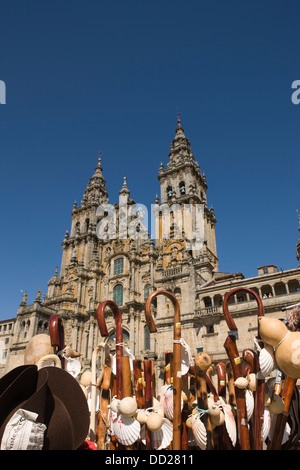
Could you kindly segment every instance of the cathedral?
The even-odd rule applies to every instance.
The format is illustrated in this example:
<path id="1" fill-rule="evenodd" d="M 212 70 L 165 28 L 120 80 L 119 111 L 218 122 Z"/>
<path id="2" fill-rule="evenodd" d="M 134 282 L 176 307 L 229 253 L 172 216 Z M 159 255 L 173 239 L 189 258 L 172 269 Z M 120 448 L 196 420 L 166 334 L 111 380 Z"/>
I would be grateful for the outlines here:
<path id="1" fill-rule="evenodd" d="M 300 302 L 300 237 L 296 249 L 298 266 L 293 269 L 279 272 L 275 265 L 260 266 L 256 277 L 245 278 L 241 272 L 233 273 L 219 272 L 215 230 L 216 218 L 213 208 L 207 203 L 207 178 L 193 155 L 190 143 L 178 118 L 174 139 L 171 143 L 167 163 L 159 167 L 158 176 L 160 187 L 160 196 L 156 196 L 153 206 L 155 225 L 154 236 L 150 235 L 141 218 L 141 211 L 137 210 L 125 178 L 116 203 L 110 204 L 100 158 L 83 194 L 80 205 L 74 204 L 72 211 L 72 222 L 63 239 L 61 264 L 48 283 L 48 291 L 43 297 L 39 289 L 33 304 L 27 304 L 27 293 L 24 294 L 15 318 L 0 322 L 0 338 L 1 350 L 0 377 L 16 366 L 23 364 L 24 351 L 31 337 L 41 333 L 49 333 L 49 317 L 54 314 L 59 314 L 64 324 L 65 343 L 81 354 L 80 358 L 82 370 L 90 369 L 92 354 L 97 345 L 103 340 L 98 327 L 96 313 L 98 305 L 105 300 L 113 300 L 122 312 L 123 342 L 136 359 L 154 359 L 158 378 L 163 369 L 166 350 L 173 350 L 173 327 L 174 317 L 173 304 L 166 296 L 158 296 L 152 306 L 157 332 L 150 335 L 145 318 L 145 302 L 151 292 L 162 289 L 172 292 L 179 301 L 180 307 L 182 337 L 189 347 L 193 355 L 204 350 L 211 355 L 214 363 L 227 360 L 224 343 L 229 331 L 221 308 L 225 294 L 236 287 L 247 287 L 257 292 L 263 301 L 265 314 L 283 319 L 285 307 Z M 230 311 L 238 328 L 238 345 L 240 352 L 245 348 L 253 348 L 253 339 L 257 333 L 257 304 L 251 294 L 242 291 L 230 298 Z M 108 308 L 106 318 L 109 335 L 105 340 L 113 354 L 116 346 L 114 315 Z M 194 242 L 193 233 L 200 235 Z M 184 218 L 186 224 L 177 223 Z"/>

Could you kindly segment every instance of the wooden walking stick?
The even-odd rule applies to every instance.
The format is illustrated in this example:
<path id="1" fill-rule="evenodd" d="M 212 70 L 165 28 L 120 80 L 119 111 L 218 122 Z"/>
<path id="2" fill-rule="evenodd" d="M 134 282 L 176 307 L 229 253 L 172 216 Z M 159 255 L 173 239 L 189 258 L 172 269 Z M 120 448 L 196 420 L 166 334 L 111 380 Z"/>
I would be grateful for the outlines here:
<path id="1" fill-rule="evenodd" d="M 145 389 L 145 408 L 152 408 L 153 406 L 152 383 L 152 367 L 151 360 L 144 360 L 144 367 Z M 146 439 L 146 450 L 150 450 L 151 448 L 151 432 L 146 428 L 146 433 L 145 431 Z"/>
<path id="2" fill-rule="evenodd" d="M 49 330 L 51 342 L 51 344 L 54 349 L 55 354 L 57 354 L 62 351 L 65 347 L 64 338 L 64 329 L 61 317 L 57 314 L 55 314 L 50 317 L 49 322 Z M 59 355 L 61 363 L 62 368 L 64 369 L 65 367 L 65 360 L 63 356 Z"/>
<path id="3" fill-rule="evenodd" d="M 123 398 L 126 397 L 132 396 L 132 382 L 131 375 L 130 360 L 129 356 L 122 356 L 121 360 L 122 370 L 123 391 Z"/>
<path id="4" fill-rule="evenodd" d="M 106 300 L 99 305 L 97 309 L 97 320 L 101 335 L 106 338 L 109 335 L 106 324 L 104 313 L 106 308 L 109 307 L 114 314 L 115 321 L 116 341 L 116 374 L 117 398 L 122 400 L 123 396 L 122 369 L 123 343 L 123 338 L 122 317 L 121 312 L 119 308 L 116 303 L 110 300 Z"/>
<path id="5" fill-rule="evenodd" d="M 257 386 L 255 400 L 256 398 L 256 411 L 254 421 L 254 450 L 262 450 L 263 446 L 262 435 L 264 411 L 265 378 L 257 371 Z M 258 309 L 257 317 L 264 316 L 264 310 L 262 301 L 258 294 L 251 289 L 236 287 L 238 288 L 233 289 L 225 295 L 223 306 L 223 312 L 230 331 L 237 331 L 237 328 L 228 310 L 228 301 L 231 296 L 239 292 L 245 292 L 253 296 L 256 301 Z M 249 433 L 244 428 L 244 410 L 238 410 L 238 427 L 242 433 L 243 436 L 242 441 L 246 449 L 249 449 Z M 235 335 L 231 335 L 229 334 L 227 343 L 232 352 L 236 349 L 235 354 L 238 354 Z M 237 408 L 238 406 L 238 401 L 244 409 L 243 400 L 245 401 L 245 393 L 241 388 L 242 392 L 237 391 L 237 387 L 235 387 L 237 398 Z M 242 377 L 242 368 L 240 362 L 237 366 L 233 357 L 232 357 L 231 362 L 234 374 L 235 375 L 240 373 Z M 260 342 L 259 325 L 259 320 L 258 322 L 258 330 L 257 341 Z"/>
<path id="6" fill-rule="evenodd" d="M 236 292 L 236 288 L 225 295 L 223 306 L 223 311 L 226 322 L 230 330 L 224 344 L 225 349 L 229 359 L 232 369 L 235 382 L 238 378 L 243 376 L 241 361 L 236 343 L 236 336 L 238 331 L 237 327 L 230 314 L 228 308 L 228 299 Z M 247 423 L 247 417 L 245 397 L 245 390 L 235 386 L 236 411 L 237 413 L 237 423 L 239 442 L 241 450 L 250 450 L 250 438 Z"/>
<path id="7" fill-rule="evenodd" d="M 97 439 L 96 441 L 98 450 L 105 450 L 105 441 L 107 432 L 108 424 L 108 406 L 110 402 L 111 388 L 111 376 L 112 356 L 113 355 L 109 354 L 104 365 L 102 381 L 100 385 L 99 409 L 100 411 L 98 415 L 98 422 L 96 431 L 96 435 Z"/>
<path id="8" fill-rule="evenodd" d="M 173 344 L 173 364 L 174 368 L 173 379 L 173 404 L 174 408 L 173 429 L 173 450 L 181 450 L 181 343 L 180 345 L 181 335 L 180 310 L 179 302 L 176 297 L 171 293 L 165 290 L 158 290 L 151 293 L 147 299 L 145 306 L 145 310 L 146 320 L 150 333 L 153 333 L 157 331 L 155 323 L 150 310 L 150 306 L 153 299 L 158 295 L 164 295 L 172 301 L 174 308 L 174 321 Z"/>
<path id="9" fill-rule="evenodd" d="M 230 361 L 226 363 L 227 382 L 228 386 L 228 401 L 231 406 L 235 411 L 236 413 L 236 399 L 235 394 L 234 377 L 232 367 Z"/>
<path id="10" fill-rule="evenodd" d="M 216 365 L 216 369 L 218 380 L 218 393 L 219 397 L 226 398 L 226 364 L 222 362 L 221 362 Z"/>
<path id="11" fill-rule="evenodd" d="M 166 351 L 165 354 L 165 359 L 164 378 L 164 383 L 170 385 L 171 385 L 173 376 L 173 352 L 171 351 Z"/>
<path id="12" fill-rule="evenodd" d="M 204 352 L 202 352 L 195 355 L 194 359 L 195 367 L 196 389 L 197 405 L 200 410 L 204 413 L 201 419 L 205 426 L 207 434 L 207 444 L 206 449 L 211 451 L 214 447 L 214 445 L 210 417 L 208 413 L 208 407 L 207 384 L 207 370 L 211 365 L 212 361 L 210 356 Z"/>
<path id="13" fill-rule="evenodd" d="M 97 395 L 96 362 L 98 353 L 105 347 L 105 343 L 102 342 L 96 346 L 96 347 L 93 351 L 92 355 L 91 368 L 92 377 L 91 386 L 91 396 L 90 419 L 90 431 L 89 435 L 91 441 L 95 441 L 96 437 L 96 421 Z M 105 365 L 103 363 L 102 367 Z"/>
<path id="14" fill-rule="evenodd" d="M 281 448 L 284 432 L 288 417 L 293 393 L 297 379 L 289 378 L 291 377 L 286 376 L 284 384 L 282 393 L 282 397 L 284 404 L 284 409 L 282 413 L 276 416 L 276 421 L 273 434 L 272 439 L 268 446 L 268 450 L 280 450 Z"/>
<path id="15" fill-rule="evenodd" d="M 144 396 L 144 376 L 142 360 L 138 359 L 134 359 L 133 362 L 134 384 L 135 394 L 137 402 L 138 409 L 144 409 L 145 405 Z"/>

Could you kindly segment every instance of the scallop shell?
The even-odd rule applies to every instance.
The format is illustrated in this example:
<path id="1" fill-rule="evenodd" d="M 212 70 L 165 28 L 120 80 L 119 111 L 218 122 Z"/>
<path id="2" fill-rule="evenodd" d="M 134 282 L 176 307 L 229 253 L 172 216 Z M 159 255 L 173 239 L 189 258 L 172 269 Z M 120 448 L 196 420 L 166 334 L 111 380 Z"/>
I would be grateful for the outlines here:
<path id="1" fill-rule="evenodd" d="M 119 415 L 117 419 L 113 421 L 113 431 L 116 438 L 118 442 L 122 444 L 127 446 L 131 445 L 139 439 L 141 426 L 139 422 L 135 418 Z"/>
<path id="2" fill-rule="evenodd" d="M 237 431 L 236 422 L 233 414 L 231 409 L 231 405 L 225 404 L 222 406 L 225 417 L 225 426 L 229 437 L 231 441 L 233 446 L 237 445 L 236 444 L 237 438 Z"/>
<path id="3" fill-rule="evenodd" d="M 201 420 L 200 418 L 194 418 L 193 422 L 192 423 L 192 430 L 195 440 L 197 444 L 200 448 L 201 450 L 205 450 L 207 445 L 207 433 L 206 428 L 204 424 Z"/>
<path id="4" fill-rule="evenodd" d="M 161 427 L 158 431 L 152 432 L 151 433 L 151 442 L 153 449 L 157 450 L 161 450 L 166 448 L 171 444 L 173 437 L 173 426 L 171 422 L 167 418 L 163 418 L 163 422 Z"/>
<path id="5" fill-rule="evenodd" d="M 245 393 L 246 409 L 247 413 L 247 417 L 248 423 L 251 419 L 254 411 L 254 397 L 252 391 L 248 389 L 246 389 Z"/>
<path id="6" fill-rule="evenodd" d="M 269 434 L 271 423 L 271 415 L 268 409 L 265 408 L 264 411 L 263 419 L 262 438 L 264 442 L 267 438 Z"/>
<path id="7" fill-rule="evenodd" d="M 166 386 L 168 387 L 164 389 L 161 394 L 161 401 L 165 415 L 168 419 L 172 421 L 173 419 L 173 411 L 174 413 L 173 406 L 173 387 L 171 386 Z M 181 411 L 183 407 L 183 400 L 181 396 Z"/>
<path id="8" fill-rule="evenodd" d="M 264 377 L 268 376 L 270 373 L 275 367 L 275 356 L 274 352 L 273 347 L 267 344 L 260 350 L 259 357 L 260 370 Z"/>

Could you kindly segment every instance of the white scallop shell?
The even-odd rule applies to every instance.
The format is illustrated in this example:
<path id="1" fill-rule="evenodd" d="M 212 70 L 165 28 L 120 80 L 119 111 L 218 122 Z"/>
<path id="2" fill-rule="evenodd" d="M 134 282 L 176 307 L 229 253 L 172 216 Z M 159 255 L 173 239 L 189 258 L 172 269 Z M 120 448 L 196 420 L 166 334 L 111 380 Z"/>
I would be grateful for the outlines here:
<path id="1" fill-rule="evenodd" d="M 163 418 L 163 423 L 161 427 L 158 431 L 152 432 L 151 433 L 151 442 L 153 449 L 157 450 L 161 450 L 166 448 L 171 444 L 173 437 L 173 424 L 167 418 Z"/>
<path id="2" fill-rule="evenodd" d="M 253 415 L 254 409 L 254 398 L 253 393 L 250 389 L 246 389 L 245 394 L 246 407 L 247 415 L 247 421 L 249 422 L 251 419 Z"/>
<path id="3" fill-rule="evenodd" d="M 173 387 L 169 385 L 166 387 L 162 387 L 160 398 L 163 407 L 164 413 L 167 418 L 172 421 L 173 419 L 173 415 L 174 411 L 173 406 Z M 181 396 L 181 411 L 183 407 L 183 400 Z"/>
<path id="4" fill-rule="evenodd" d="M 122 444 L 127 446 L 131 445 L 139 439 L 141 426 L 139 422 L 135 419 L 131 417 L 127 417 L 120 414 L 113 422 L 113 431 L 116 438 L 118 442 Z"/>
<path id="5" fill-rule="evenodd" d="M 264 410 L 263 420 L 262 437 L 262 438 L 264 442 L 267 438 L 268 437 L 271 425 L 271 415 L 268 409 L 266 407 Z"/>
<path id="6" fill-rule="evenodd" d="M 233 446 L 237 445 L 236 444 L 237 438 L 237 431 L 236 422 L 230 406 L 229 404 L 225 404 L 222 406 L 225 416 L 225 426 L 228 434 Z"/>
<path id="7" fill-rule="evenodd" d="M 207 445 L 207 433 L 206 428 L 204 424 L 201 420 L 200 418 L 194 418 L 193 422 L 192 423 L 192 430 L 195 440 L 197 444 L 200 448 L 201 450 L 205 450 Z"/>
<path id="8" fill-rule="evenodd" d="M 267 344 L 260 350 L 259 357 L 260 370 L 264 377 L 268 376 L 270 373 L 275 367 L 275 356 L 274 352 L 273 347 Z"/>

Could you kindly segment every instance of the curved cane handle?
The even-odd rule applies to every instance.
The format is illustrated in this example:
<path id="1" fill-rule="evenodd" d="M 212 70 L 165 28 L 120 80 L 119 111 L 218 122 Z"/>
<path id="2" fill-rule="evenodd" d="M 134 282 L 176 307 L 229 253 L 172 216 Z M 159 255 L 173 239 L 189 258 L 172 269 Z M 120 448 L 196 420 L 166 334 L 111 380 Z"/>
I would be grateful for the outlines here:
<path id="1" fill-rule="evenodd" d="M 242 287 L 238 287 L 233 289 L 225 295 L 223 305 L 223 313 L 225 317 L 226 322 L 228 326 L 231 331 L 236 330 L 237 330 L 237 327 L 230 313 L 229 312 L 228 306 L 228 302 L 231 296 L 239 292 L 247 292 L 254 296 L 258 306 L 258 317 L 260 316 L 264 316 L 264 310 L 262 301 L 258 294 L 256 292 L 249 288 Z"/>
<path id="2" fill-rule="evenodd" d="M 151 333 L 153 333 L 157 331 L 157 329 L 153 318 L 150 309 L 150 305 L 153 299 L 158 295 L 164 295 L 169 298 L 172 302 L 174 307 L 174 326 L 179 324 L 179 329 L 180 327 L 180 308 L 179 303 L 177 299 L 173 294 L 166 290 L 159 290 L 152 292 L 148 297 L 145 306 L 145 313 L 147 325 L 150 332 Z"/>
<path id="3" fill-rule="evenodd" d="M 181 335 L 180 308 L 179 303 L 176 297 L 168 291 L 164 290 L 157 290 L 150 294 L 145 305 L 145 313 L 147 325 L 151 334 L 157 331 L 155 323 L 150 311 L 150 306 L 152 299 L 158 295 L 164 295 L 172 301 L 174 308 L 174 332 L 173 355 L 173 363 L 174 367 L 173 376 L 173 411 L 174 415 L 173 422 L 173 450 L 181 450 L 181 428 L 182 424 L 181 419 L 181 343 L 180 345 Z"/>
<path id="4" fill-rule="evenodd" d="M 120 310 L 116 303 L 110 300 L 106 300 L 99 304 L 99 305 L 97 309 L 97 320 L 101 335 L 106 338 L 109 335 L 106 324 L 104 312 L 107 306 L 108 307 L 112 310 L 112 311 L 114 315 L 116 327 L 116 341 L 118 342 L 122 342 L 122 338 L 117 338 L 118 333 L 120 333 L 120 329 L 122 328 L 122 315 Z"/>

